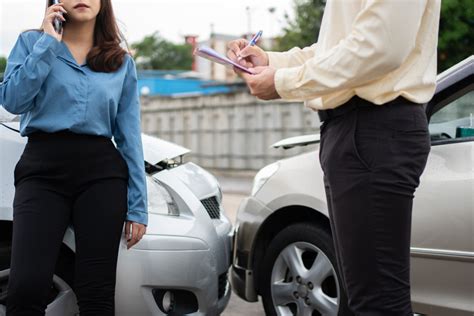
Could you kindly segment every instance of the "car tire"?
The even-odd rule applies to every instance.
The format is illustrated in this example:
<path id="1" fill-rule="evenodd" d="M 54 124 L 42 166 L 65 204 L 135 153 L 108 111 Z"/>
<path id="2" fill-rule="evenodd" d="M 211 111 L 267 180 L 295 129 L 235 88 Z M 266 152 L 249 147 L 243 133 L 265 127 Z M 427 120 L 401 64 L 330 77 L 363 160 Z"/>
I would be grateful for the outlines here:
<path id="1" fill-rule="evenodd" d="M 336 259 L 331 234 L 327 229 L 313 224 L 299 223 L 287 227 L 277 234 L 270 244 L 263 260 L 263 264 L 260 268 L 260 291 L 266 315 L 274 316 L 279 315 L 326 315 L 330 316 L 343 315 L 348 313 L 347 300 L 336 265 Z"/>
<path id="2" fill-rule="evenodd" d="M 60 253 L 56 264 L 55 273 L 55 281 L 48 294 L 48 305 L 57 298 L 61 291 L 63 295 L 61 302 L 65 302 L 64 306 L 67 306 L 67 310 L 76 310 L 75 305 L 75 297 L 72 291 L 74 264 L 74 254 L 63 244 L 62 244 Z M 11 254 L 11 240 L 6 240 L 4 241 L 0 241 L 0 316 L 2 316 L 6 314 L 5 305 L 7 296 L 8 274 L 10 268 Z M 52 311 L 52 314 L 57 315 L 56 311 Z"/>

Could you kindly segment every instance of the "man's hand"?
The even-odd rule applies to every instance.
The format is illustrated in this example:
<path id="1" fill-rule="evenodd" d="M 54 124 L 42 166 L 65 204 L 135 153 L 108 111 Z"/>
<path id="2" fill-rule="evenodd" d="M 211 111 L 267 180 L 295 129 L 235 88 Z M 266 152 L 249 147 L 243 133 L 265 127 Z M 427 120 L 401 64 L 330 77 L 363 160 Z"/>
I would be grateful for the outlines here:
<path id="1" fill-rule="evenodd" d="M 247 48 L 248 41 L 244 39 L 238 39 L 228 43 L 228 48 L 227 57 L 232 60 L 247 68 L 262 66 L 268 66 L 268 62 L 269 62 L 267 53 L 258 46 L 248 46 Z"/>
<path id="2" fill-rule="evenodd" d="M 277 99 L 281 98 L 277 92 L 275 87 L 275 83 L 274 79 L 275 77 L 276 69 L 267 66 L 265 67 L 257 67 L 249 69 L 256 74 L 253 75 L 247 74 L 235 68 L 234 69 L 246 82 L 249 88 L 252 95 L 257 97 L 263 100 L 270 100 Z"/>
<path id="3" fill-rule="evenodd" d="M 129 249 L 139 242 L 142 238 L 143 236 L 146 232 L 146 226 L 142 224 L 130 221 L 126 221 L 125 226 L 125 237 L 127 241 L 127 249 Z"/>

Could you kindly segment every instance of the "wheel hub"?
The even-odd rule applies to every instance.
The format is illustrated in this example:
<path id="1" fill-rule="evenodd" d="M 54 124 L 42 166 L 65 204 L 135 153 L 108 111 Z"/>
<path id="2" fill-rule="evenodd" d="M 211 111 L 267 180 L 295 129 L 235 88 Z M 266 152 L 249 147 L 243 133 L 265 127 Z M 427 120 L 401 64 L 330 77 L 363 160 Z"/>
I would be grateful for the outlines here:
<path id="1" fill-rule="evenodd" d="M 304 298 L 306 298 L 308 294 L 308 288 L 306 284 L 303 284 L 299 285 L 297 289 L 299 296 L 299 297 Z"/>
<path id="2" fill-rule="evenodd" d="M 277 315 L 287 315 L 294 314 L 295 304 L 298 314 L 309 315 L 314 311 L 318 311 L 321 315 L 336 315 L 338 310 L 338 297 L 334 298 L 327 295 L 323 292 L 323 282 L 330 276 L 334 277 L 335 286 L 337 287 L 337 276 L 328 257 L 317 247 L 306 242 L 296 242 L 289 245 L 281 251 L 274 264 L 271 277 L 272 287 L 272 299 Z M 308 252 L 315 254 L 313 261 L 306 267 L 303 255 Z"/>

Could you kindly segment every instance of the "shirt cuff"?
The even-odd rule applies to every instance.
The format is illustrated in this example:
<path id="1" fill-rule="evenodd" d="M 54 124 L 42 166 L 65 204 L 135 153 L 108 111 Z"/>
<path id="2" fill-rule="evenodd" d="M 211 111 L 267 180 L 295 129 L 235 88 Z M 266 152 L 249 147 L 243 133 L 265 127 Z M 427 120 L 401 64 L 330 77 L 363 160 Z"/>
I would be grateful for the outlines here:
<path id="1" fill-rule="evenodd" d="M 35 43 L 33 48 L 32 55 L 36 56 L 46 61 L 53 62 L 56 57 L 59 53 L 61 47 L 61 43 L 55 38 L 51 35 L 47 33 L 43 33 L 39 39 Z"/>
<path id="2" fill-rule="evenodd" d="M 129 210 L 126 217 L 126 220 L 142 224 L 146 226 L 148 225 L 148 214 L 147 212 L 143 212 L 131 210 Z"/>
<path id="3" fill-rule="evenodd" d="M 282 99 L 289 100 L 298 100 L 300 99 L 297 94 L 298 90 L 294 84 L 297 80 L 296 80 L 298 72 L 298 66 L 293 68 L 289 68 L 277 69 L 275 75 L 274 79 L 275 83 L 275 89 Z"/>

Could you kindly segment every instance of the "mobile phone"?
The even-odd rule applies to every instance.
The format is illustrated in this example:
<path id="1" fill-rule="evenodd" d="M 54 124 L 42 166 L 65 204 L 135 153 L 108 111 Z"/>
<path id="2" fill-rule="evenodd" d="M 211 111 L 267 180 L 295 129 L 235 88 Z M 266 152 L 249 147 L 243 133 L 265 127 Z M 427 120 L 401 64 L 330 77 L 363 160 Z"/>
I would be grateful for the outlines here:
<path id="1" fill-rule="evenodd" d="M 58 18 L 55 18 L 53 22 L 54 28 L 57 33 L 60 34 L 62 33 L 62 26 L 63 28 L 62 22 L 63 21 Z M 53 0 L 52 3 L 53 1 L 52 5 L 57 4 L 61 2 L 58 0 Z M 64 13 L 60 12 L 61 15 L 64 15 L 62 14 Z"/>

